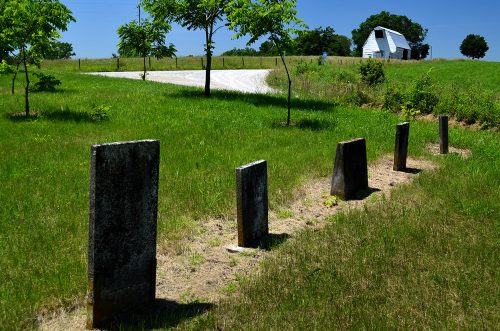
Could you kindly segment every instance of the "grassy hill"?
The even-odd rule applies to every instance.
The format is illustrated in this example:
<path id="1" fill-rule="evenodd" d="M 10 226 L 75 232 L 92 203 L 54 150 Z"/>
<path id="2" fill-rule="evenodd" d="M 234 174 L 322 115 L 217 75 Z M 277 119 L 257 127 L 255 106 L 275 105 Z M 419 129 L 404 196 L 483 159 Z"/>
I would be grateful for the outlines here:
<path id="1" fill-rule="evenodd" d="M 216 91 L 211 99 L 203 99 L 201 90 L 147 82 L 85 76 L 70 72 L 52 71 L 64 84 L 57 93 L 32 93 L 32 107 L 39 115 L 30 119 L 12 117 L 9 113 L 23 111 L 22 81 L 18 82 L 17 93 L 11 97 L 8 78 L 0 78 L 0 204 L 0 323 L 5 330 L 34 326 L 33 318 L 38 312 L 82 301 L 86 286 L 86 261 L 90 144 L 152 138 L 161 140 L 159 216 L 159 240 L 164 246 L 174 242 L 204 217 L 234 213 L 234 167 L 259 159 L 269 160 L 270 207 L 275 210 L 287 205 L 294 189 L 313 177 L 330 175 L 336 142 L 361 136 L 367 138 L 370 163 L 392 150 L 395 124 L 402 120 L 397 115 L 386 111 L 371 111 L 348 105 L 340 106 L 336 100 L 307 96 L 295 98 L 292 111 L 293 127 L 284 128 L 286 99 L 281 95 L 260 96 Z M 453 155 L 434 159 L 442 166 L 439 171 L 422 175 L 414 185 L 397 189 L 389 202 L 374 210 L 364 210 L 332 219 L 332 224 L 323 232 L 304 232 L 299 239 L 284 245 L 264 263 L 258 276 L 250 277 L 239 285 L 235 293 L 208 314 L 186 321 L 182 326 L 189 328 L 259 329 L 280 328 L 367 327 L 492 328 L 500 322 L 498 298 L 500 193 L 500 139 L 497 132 L 451 127 L 451 145 L 471 149 L 472 157 L 466 160 Z M 412 124 L 410 155 L 430 157 L 424 146 L 437 140 L 435 123 L 416 122 Z M 488 63 L 480 70 L 491 71 Z"/>

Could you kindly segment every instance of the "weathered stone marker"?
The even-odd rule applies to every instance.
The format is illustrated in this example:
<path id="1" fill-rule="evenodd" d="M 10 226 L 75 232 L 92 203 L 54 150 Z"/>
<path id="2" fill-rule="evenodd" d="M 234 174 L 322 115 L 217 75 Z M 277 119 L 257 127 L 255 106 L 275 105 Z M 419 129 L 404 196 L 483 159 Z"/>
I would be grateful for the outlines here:
<path id="1" fill-rule="evenodd" d="M 440 153 L 443 154 L 448 154 L 448 116 L 444 115 L 440 115 L 439 118 L 439 124 L 440 144 Z"/>
<path id="2" fill-rule="evenodd" d="M 366 143 L 364 138 L 359 138 L 350 141 L 340 142 L 337 146 L 331 189 L 331 195 L 335 195 L 344 200 L 348 200 L 353 198 L 357 192 L 368 189 L 368 175 L 366 149 Z"/>
<path id="3" fill-rule="evenodd" d="M 104 327 L 117 315 L 137 306 L 143 306 L 154 302 L 156 281 L 156 249 L 159 160 L 160 142 L 154 140 L 94 145 L 91 149 L 88 269 L 87 329 Z"/>
<path id="4" fill-rule="evenodd" d="M 406 165 L 408 150 L 409 131 L 410 123 L 408 122 L 397 124 L 396 129 L 395 147 L 394 156 L 394 163 L 393 170 L 397 171 L 406 170 Z"/>
<path id="5" fill-rule="evenodd" d="M 267 177 L 267 161 L 263 160 L 242 166 L 236 169 L 237 195 L 237 212 L 238 234 L 238 245 L 242 247 L 257 247 L 263 237 L 268 236 L 268 200 Z"/>

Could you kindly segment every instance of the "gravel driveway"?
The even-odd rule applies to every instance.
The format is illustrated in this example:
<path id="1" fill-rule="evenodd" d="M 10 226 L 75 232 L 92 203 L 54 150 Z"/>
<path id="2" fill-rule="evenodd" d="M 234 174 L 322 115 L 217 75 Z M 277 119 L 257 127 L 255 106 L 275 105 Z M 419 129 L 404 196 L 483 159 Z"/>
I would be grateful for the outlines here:
<path id="1" fill-rule="evenodd" d="M 211 88 L 215 89 L 239 91 L 249 93 L 270 93 L 275 91 L 265 83 L 265 79 L 272 70 L 211 70 Z M 147 80 L 158 82 L 190 86 L 204 87 L 205 81 L 205 70 L 195 70 L 193 71 L 148 71 Z M 107 72 L 89 73 L 91 74 L 118 78 L 141 79 L 142 72 L 134 71 L 136 72 Z"/>

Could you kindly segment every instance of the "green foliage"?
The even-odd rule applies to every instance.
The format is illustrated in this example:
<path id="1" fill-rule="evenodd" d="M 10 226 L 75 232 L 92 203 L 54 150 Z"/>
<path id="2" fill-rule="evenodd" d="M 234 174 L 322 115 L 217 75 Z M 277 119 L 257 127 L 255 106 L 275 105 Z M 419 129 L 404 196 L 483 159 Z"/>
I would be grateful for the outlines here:
<path id="1" fill-rule="evenodd" d="M 410 102 L 410 107 L 419 111 L 424 114 L 428 114 L 432 113 L 435 107 L 439 103 L 439 98 L 436 92 L 436 88 L 429 74 L 427 73 L 414 81 L 411 86 L 408 97 L 408 101 Z"/>
<path id="2" fill-rule="evenodd" d="M 40 72 L 41 73 L 34 73 L 34 74 L 38 79 L 38 80 L 34 85 L 32 89 L 32 91 L 40 92 L 45 91 L 49 92 L 53 92 L 55 91 L 57 86 L 61 85 L 61 81 L 57 79 L 52 75 L 48 74 L 44 74 Z"/>
<path id="3" fill-rule="evenodd" d="M 385 82 L 385 76 L 383 68 L 383 63 L 379 61 L 376 61 L 372 59 L 369 59 L 360 64 L 359 71 L 361 76 L 361 80 L 365 83 L 371 86 Z"/>
<path id="4" fill-rule="evenodd" d="M 212 66 L 212 59 L 214 47 L 213 37 L 215 33 L 222 25 L 216 26 L 222 22 L 225 16 L 225 8 L 230 0 L 142 0 L 142 3 L 147 12 L 152 16 L 155 22 L 169 22 L 173 21 L 190 30 L 203 30 L 205 34 L 205 50 L 207 61 L 206 68 L 205 96 L 210 96 L 211 92 L 210 85 L 210 73 Z"/>
<path id="5" fill-rule="evenodd" d="M 405 120 L 409 121 L 411 120 L 415 120 L 416 116 L 417 116 L 422 113 L 421 112 L 420 110 L 414 108 L 412 103 L 411 102 L 407 102 L 401 106 L 401 112 L 405 119 Z"/>
<path id="6" fill-rule="evenodd" d="M 5 60 L 2 60 L 0 63 L 0 76 L 3 75 L 10 75 L 14 73 L 15 71 L 15 70 L 12 65 L 7 64 Z"/>
<path id="7" fill-rule="evenodd" d="M 69 23 L 75 20 L 71 14 L 71 11 L 58 0 L 6 0 L 2 2 L 3 9 L 0 13 L 0 27 L 4 27 L 0 33 L 0 40 L 4 41 L 11 49 L 19 52 L 19 56 L 24 66 L 26 80 L 25 93 L 25 111 L 27 116 L 29 116 L 29 79 L 28 64 L 32 64 L 39 65 L 43 55 L 43 50 L 60 37 L 60 31 L 65 31 Z"/>
<path id="8" fill-rule="evenodd" d="M 486 41 L 483 36 L 472 34 L 468 34 L 462 42 L 460 46 L 460 52 L 465 56 L 475 59 L 483 58 L 486 54 L 489 49 L 488 45 Z"/>
<path id="9" fill-rule="evenodd" d="M 97 122 L 109 120 L 109 113 L 112 107 L 108 105 L 97 105 L 92 107 L 92 111 L 90 113 L 90 117 L 93 121 Z"/>
<path id="10" fill-rule="evenodd" d="M 361 54 L 363 45 L 374 28 L 380 26 L 397 31 L 403 34 L 408 41 L 411 48 L 411 55 L 412 59 L 423 59 L 427 57 L 429 49 L 429 46 L 423 42 L 427 34 L 427 29 L 425 29 L 418 23 L 414 22 L 406 16 L 396 15 L 383 11 L 378 14 L 372 15 L 360 24 L 359 28 L 352 31 L 352 38 L 355 48 L 357 54 Z"/>
<path id="11" fill-rule="evenodd" d="M 295 40 L 296 47 L 294 54 L 297 55 L 319 55 L 326 51 L 331 56 L 349 56 L 351 53 L 351 43 L 350 39 L 344 36 L 336 34 L 332 27 L 328 27 L 324 28 L 320 27 L 313 30 L 309 30 L 301 31 Z"/>
<path id="12" fill-rule="evenodd" d="M 236 32 L 234 38 L 240 38 L 247 35 L 251 38 L 246 45 L 250 45 L 254 43 L 263 36 L 269 36 L 269 40 L 274 44 L 280 55 L 287 74 L 288 82 L 288 100 L 287 107 L 288 109 L 287 122 L 288 127 L 291 122 L 291 87 L 292 83 L 287 65 L 284 56 L 284 50 L 296 42 L 291 35 L 299 33 L 298 28 L 307 26 L 297 17 L 296 0 L 234 0 L 228 4 L 226 10 L 231 29 Z"/>
<path id="13" fill-rule="evenodd" d="M 330 208 L 334 206 L 338 205 L 338 200 L 337 196 L 333 195 L 326 195 L 322 197 L 324 199 L 323 203 L 325 206 Z"/>
<path id="14" fill-rule="evenodd" d="M 222 56 L 258 56 L 259 54 L 259 52 L 253 48 L 247 47 L 242 49 L 236 48 L 231 49 L 233 50 L 226 51 L 222 53 Z"/>
<path id="15" fill-rule="evenodd" d="M 174 56 L 176 50 L 173 44 L 165 45 L 166 35 L 171 29 L 171 25 L 164 21 L 159 22 L 159 21 L 152 22 L 148 19 L 144 19 L 140 22 L 134 20 L 118 28 L 119 41 L 118 50 L 120 56 L 129 57 L 143 57 L 153 56 L 159 59 L 166 57 L 170 57 Z"/>
<path id="16" fill-rule="evenodd" d="M 76 54 L 73 51 L 73 47 L 71 43 L 65 42 L 53 41 L 55 42 L 51 42 L 47 48 L 42 50 L 44 60 L 45 59 L 53 60 L 62 59 L 69 59 Z"/>

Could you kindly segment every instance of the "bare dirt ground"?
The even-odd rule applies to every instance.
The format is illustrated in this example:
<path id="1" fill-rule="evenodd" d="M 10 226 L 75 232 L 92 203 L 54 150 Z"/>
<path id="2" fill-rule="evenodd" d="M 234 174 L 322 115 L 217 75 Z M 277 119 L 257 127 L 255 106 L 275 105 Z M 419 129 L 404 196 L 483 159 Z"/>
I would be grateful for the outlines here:
<path id="1" fill-rule="evenodd" d="M 211 88 L 215 89 L 236 91 L 248 93 L 271 93 L 275 91 L 267 85 L 266 78 L 271 70 L 211 70 Z M 169 83 L 188 86 L 204 87 L 205 83 L 205 70 L 194 70 L 192 71 L 148 71 L 146 80 L 164 83 Z M 91 74 L 118 78 L 141 79 L 142 72 L 107 72 L 89 73 Z"/>
<path id="2" fill-rule="evenodd" d="M 157 285 L 157 298 L 180 303 L 198 302 L 216 303 L 230 291 L 239 276 L 258 270 L 258 262 L 274 251 L 259 249 L 247 251 L 243 253 L 231 253 L 227 250 L 228 246 L 237 244 L 236 218 L 232 216 L 225 219 L 209 219 L 201 223 L 195 232 L 176 245 L 165 247 L 160 246 L 158 250 Z M 324 204 L 329 197 L 331 178 L 316 178 L 297 190 L 294 201 L 284 210 L 270 212 L 269 219 L 270 231 L 276 239 L 293 240 L 297 231 L 306 228 L 321 228 L 328 223 L 327 218 L 332 215 L 383 201 L 382 196 L 388 196 L 394 187 L 411 182 L 421 171 L 431 171 L 437 167 L 432 161 L 409 158 L 407 163 L 408 169 L 404 172 L 392 171 L 393 163 L 391 156 L 385 156 L 369 167 L 369 192 L 358 200 L 350 201 L 338 201 L 338 205 L 329 207 Z M 82 297 L 80 307 L 71 311 L 58 311 L 38 318 L 40 330 L 84 330 L 86 315 Z"/>

